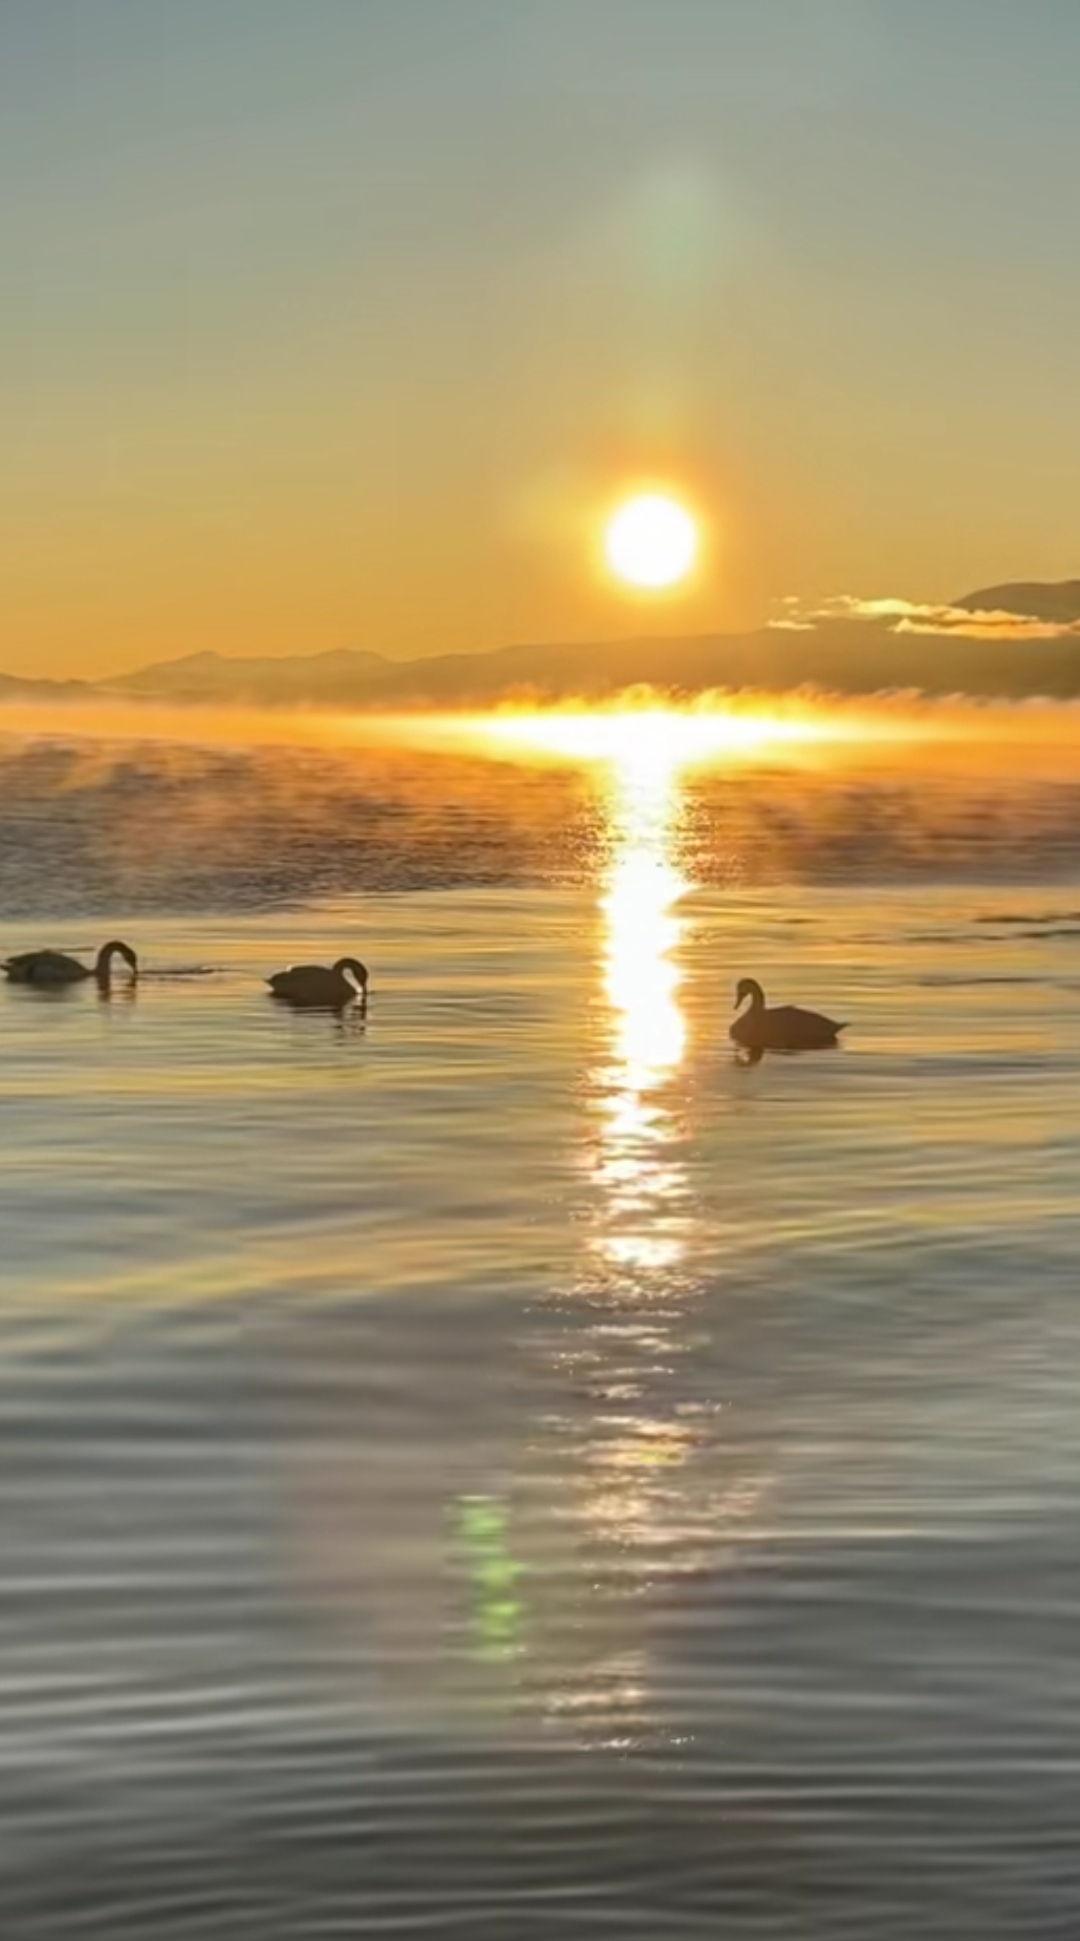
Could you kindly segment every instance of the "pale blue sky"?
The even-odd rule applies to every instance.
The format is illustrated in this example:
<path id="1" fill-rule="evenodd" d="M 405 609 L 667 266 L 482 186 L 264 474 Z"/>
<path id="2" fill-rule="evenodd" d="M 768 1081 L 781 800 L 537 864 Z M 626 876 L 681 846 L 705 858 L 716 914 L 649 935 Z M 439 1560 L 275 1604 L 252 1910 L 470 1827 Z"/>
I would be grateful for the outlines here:
<path id="1" fill-rule="evenodd" d="M 199 648 L 285 652 L 352 644 L 400 653 L 641 630 L 642 618 L 592 575 L 582 538 L 584 513 L 640 472 L 685 480 L 719 535 L 701 585 L 662 621 L 678 631 L 741 619 L 787 591 L 949 596 L 984 578 L 1080 573 L 1080 393 L 1071 378 L 1080 314 L 1074 191 L 1080 178 L 1080 3 L 1057 0 L 0 0 L 0 345 L 6 456 L 0 492 L 0 667 L 87 671 Z"/>

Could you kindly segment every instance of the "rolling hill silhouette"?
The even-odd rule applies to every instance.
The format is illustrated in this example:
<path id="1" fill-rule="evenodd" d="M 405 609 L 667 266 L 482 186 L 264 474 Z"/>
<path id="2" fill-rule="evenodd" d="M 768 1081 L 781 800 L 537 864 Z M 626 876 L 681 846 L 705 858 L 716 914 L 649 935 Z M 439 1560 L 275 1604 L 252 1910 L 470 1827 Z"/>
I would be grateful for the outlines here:
<path id="1" fill-rule="evenodd" d="M 0 700 L 125 696 L 179 703 L 334 708 L 459 707 L 527 697 L 546 701 L 575 696 L 595 701 L 641 684 L 684 697 L 720 688 L 786 690 L 808 686 L 854 695 L 901 689 L 979 697 L 1080 697 L 1080 631 L 1067 630 L 1080 620 L 1080 580 L 1054 585 L 1014 583 L 979 590 L 955 601 L 952 613 L 1002 611 L 1031 616 L 1062 629 L 1046 638 L 981 637 L 954 623 L 942 632 L 897 631 L 895 616 L 818 618 L 813 624 L 765 627 L 751 632 L 675 637 L 658 635 L 593 643 L 523 644 L 481 653 L 458 653 L 395 661 L 376 652 L 346 649 L 285 657 L 234 658 L 207 651 L 150 665 L 132 674 L 98 683 L 31 681 L 0 675 Z"/>
<path id="2" fill-rule="evenodd" d="M 970 611 L 999 611 L 1026 616 L 1058 624 L 1080 623 L 1080 580 L 1075 579 L 1056 583 L 1024 582 L 1007 583 L 977 590 L 962 597 L 954 603 L 956 607 Z"/>

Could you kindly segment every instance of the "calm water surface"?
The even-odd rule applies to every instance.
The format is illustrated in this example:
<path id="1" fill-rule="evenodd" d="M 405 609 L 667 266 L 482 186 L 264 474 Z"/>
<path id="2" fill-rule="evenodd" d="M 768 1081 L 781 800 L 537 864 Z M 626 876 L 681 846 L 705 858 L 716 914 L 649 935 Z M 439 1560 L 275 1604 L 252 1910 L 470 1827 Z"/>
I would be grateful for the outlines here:
<path id="1" fill-rule="evenodd" d="M 107 926 L 137 942 L 147 972 L 136 993 L 0 991 L 3 1417 L 0 1719 L 4 1936 L 216 1936 L 1072 1936 L 1080 1922 L 1080 1542 L 1080 918 L 1080 893 L 1021 879 L 762 884 L 712 881 L 680 843 L 669 777 L 649 772 L 615 788 L 593 861 L 572 880 L 327 896 L 233 917 L 117 903 Z M 843 1052 L 738 1067 L 725 1040 L 735 978 L 853 1020 Z M 368 1017 L 291 1014 L 260 989 L 266 971 L 348 950 L 373 968 Z M 2 943 L 97 947 L 101 918 L 6 921 Z"/>

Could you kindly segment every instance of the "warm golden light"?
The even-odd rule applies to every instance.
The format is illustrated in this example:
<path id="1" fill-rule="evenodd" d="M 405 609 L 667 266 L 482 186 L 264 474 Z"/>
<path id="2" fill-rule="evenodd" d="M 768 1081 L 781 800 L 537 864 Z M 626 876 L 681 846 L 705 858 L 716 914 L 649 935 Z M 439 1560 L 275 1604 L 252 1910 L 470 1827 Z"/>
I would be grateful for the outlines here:
<path id="1" fill-rule="evenodd" d="M 597 1092 L 603 1109 L 597 1169 L 609 1212 L 599 1246 L 609 1261 L 626 1272 L 672 1268 L 684 1248 L 681 1226 L 682 1177 L 666 1150 L 672 1136 L 665 1092 L 685 1053 L 686 1028 L 678 994 L 681 976 L 676 959 L 681 927 L 676 907 L 688 887 L 673 858 L 673 824 L 679 800 L 677 752 L 656 737 L 623 750 L 609 771 L 612 854 L 602 905 L 604 924 L 604 984 L 612 1025 L 611 1062 Z"/>
<path id="2" fill-rule="evenodd" d="M 605 550 L 612 572 L 629 585 L 647 590 L 662 590 L 684 580 L 696 561 L 699 542 L 698 526 L 689 511 L 676 500 L 657 493 L 635 497 L 616 510 L 606 529 Z"/>
<path id="3" fill-rule="evenodd" d="M 535 1640 L 531 1684 L 542 1691 L 548 1716 L 585 1742 L 625 1751 L 651 1742 L 657 1710 L 648 1625 L 649 1591 L 673 1554 L 690 1570 L 711 1557 L 717 1530 L 750 1513 L 757 1496 L 742 1478 L 718 1494 L 696 1461 L 707 1405 L 687 1404 L 687 1388 L 673 1373 L 696 1346 L 692 1314 L 702 1269 L 710 1281 L 718 1265 L 704 1245 L 703 1211 L 687 1164 L 690 1036 L 682 999 L 685 900 L 692 886 L 682 868 L 685 811 L 683 772 L 693 749 L 714 751 L 755 735 L 754 723 L 713 715 L 696 741 L 689 717 L 671 709 L 554 713 L 505 721 L 523 749 L 596 764 L 605 860 L 598 914 L 598 994 L 584 1094 L 582 1166 L 590 1190 L 578 1270 L 559 1305 L 560 1325 L 537 1336 L 565 1390 L 565 1406 L 546 1409 L 529 1451 L 545 1484 L 556 1478 L 545 1554 L 567 1559 L 566 1567 L 531 1572 L 529 1639 Z M 611 1600 L 612 1581 L 632 1592 Z"/>
<path id="4" fill-rule="evenodd" d="M 694 1447 L 696 1424 L 670 1408 L 664 1386 L 682 1349 L 679 1322 L 695 1213 L 682 1156 L 678 1077 L 688 1038 L 680 998 L 681 900 L 688 887 L 678 867 L 679 760 L 662 740 L 642 736 L 608 762 L 601 781 L 609 848 L 600 913 L 602 1027 L 588 1085 L 588 1142 L 584 1159 L 596 1195 L 574 1294 L 581 1297 L 573 1331 L 560 1335 L 560 1366 L 573 1400 L 559 1429 L 572 1444 L 573 1484 L 568 1504 L 591 1569 L 574 1616 L 584 1655 L 573 1678 L 561 1661 L 548 1707 L 583 1737 L 615 1748 L 636 1744 L 652 1704 L 650 1656 L 621 1612 L 612 1627 L 596 1582 L 615 1568 L 643 1583 L 655 1559 L 685 1526 L 683 1470 Z M 582 1422 L 581 1397 L 589 1399 L 590 1415 Z"/>
<path id="5" fill-rule="evenodd" d="M 669 782 L 681 768 L 729 756 L 751 756 L 775 744 L 813 742 L 823 732 L 805 718 L 785 718 L 751 710 L 723 709 L 681 712 L 671 708 L 646 707 L 621 709 L 520 711 L 493 715 L 482 721 L 463 724 L 461 735 L 495 744 L 501 741 L 550 757 L 611 764 L 630 788 L 635 778 L 664 766 Z"/>

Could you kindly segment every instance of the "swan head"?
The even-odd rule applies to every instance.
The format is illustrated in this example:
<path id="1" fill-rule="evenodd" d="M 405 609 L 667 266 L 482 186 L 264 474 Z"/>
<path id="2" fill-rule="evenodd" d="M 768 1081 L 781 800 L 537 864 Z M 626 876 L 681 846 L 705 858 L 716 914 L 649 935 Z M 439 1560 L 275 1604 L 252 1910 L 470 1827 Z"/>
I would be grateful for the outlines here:
<path id="1" fill-rule="evenodd" d="M 736 989 L 734 1009 L 737 1011 L 748 999 L 760 1003 L 764 1003 L 764 993 L 759 981 L 753 978 L 744 977 L 739 979 Z"/>
<path id="2" fill-rule="evenodd" d="M 366 999 L 369 979 L 369 974 L 366 966 L 356 958 L 345 957 L 337 961 L 333 967 L 335 974 L 342 976 L 349 975 L 358 987 L 362 996 Z"/>

